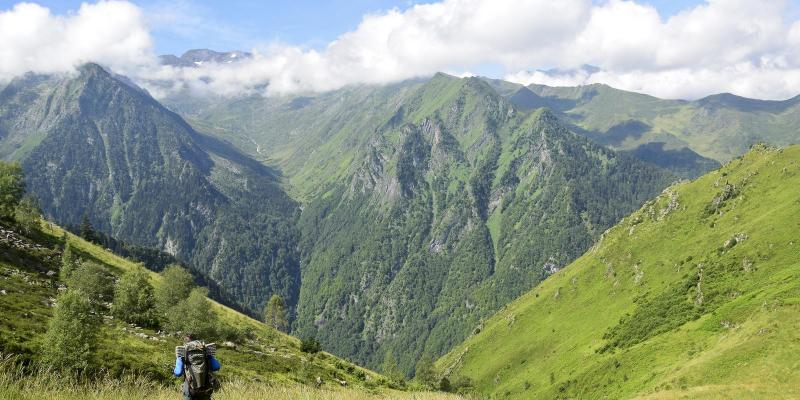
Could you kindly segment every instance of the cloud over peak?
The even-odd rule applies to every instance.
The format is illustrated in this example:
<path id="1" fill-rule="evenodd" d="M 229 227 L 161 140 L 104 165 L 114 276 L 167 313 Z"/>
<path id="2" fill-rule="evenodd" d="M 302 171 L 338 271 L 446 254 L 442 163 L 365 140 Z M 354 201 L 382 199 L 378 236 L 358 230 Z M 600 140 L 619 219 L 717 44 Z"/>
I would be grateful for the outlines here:
<path id="1" fill-rule="evenodd" d="M 69 71 L 82 62 L 97 61 L 148 86 L 148 82 L 169 82 L 170 87 L 158 86 L 160 91 L 182 88 L 225 95 L 266 90 L 267 95 L 331 90 L 352 84 L 378 84 L 429 75 L 437 71 L 469 71 L 491 63 L 505 70 L 505 78 L 516 82 L 570 85 L 600 82 L 624 89 L 640 91 L 659 96 L 693 98 L 717 92 L 729 92 L 759 98 L 788 98 L 800 92 L 800 21 L 786 20 L 787 2 L 778 0 L 710 0 L 667 18 L 651 6 L 633 1 L 612 0 L 598 4 L 585 0 L 548 1 L 544 0 L 448 0 L 365 15 L 358 26 L 321 49 L 309 49 L 285 43 L 272 43 L 253 49 L 254 57 L 232 64 L 205 64 L 197 68 L 179 68 L 159 65 L 153 51 L 153 43 L 141 8 L 123 1 L 104 1 L 83 5 L 75 12 L 61 17 L 38 5 L 23 2 L 0 14 L 0 39 L 7 45 L 0 49 L 0 80 L 29 71 L 48 73 Z M 586 64 L 597 66 L 597 70 L 579 68 Z"/>

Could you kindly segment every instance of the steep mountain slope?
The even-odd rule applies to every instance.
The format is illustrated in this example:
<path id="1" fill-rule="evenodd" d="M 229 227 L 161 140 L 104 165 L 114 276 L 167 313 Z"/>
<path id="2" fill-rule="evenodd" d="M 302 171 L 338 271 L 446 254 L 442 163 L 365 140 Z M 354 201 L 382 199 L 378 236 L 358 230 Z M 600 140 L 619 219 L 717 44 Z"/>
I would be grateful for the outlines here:
<path id="1" fill-rule="evenodd" d="M 797 398 L 800 385 L 796 355 L 798 351 L 800 254 L 797 220 L 800 215 L 800 146 L 778 149 L 758 145 L 746 155 L 693 182 L 683 182 L 670 188 L 607 232 L 591 250 L 486 321 L 476 333 L 436 363 L 449 380 L 471 379 L 479 391 L 505 398 L 789 398 Z"/>
<path id="2" fill-rule="evenodd" d="M 39 198 L 44 213 L 63 225 L 76 226 L 85 214 L 99 230 L 128 242 L 161 249 L 186 262 L 230 294 L 226 299 L 251 311 L 259 310 L 271 293 L 278 293 L 294 305 L 299 291 L 299 257 L 296 249 L 297 233 L 294 227 L 296 204 L 281 189 L 275 172 L 244 156 L 219 140 L 199 134 L 175 114 L 167 110 L 143 91 L 112 76 L 96 64 L 83 66 L 77 76 L 62 78 L 28 76 L 14 81 L 0 93 L 0 158 L 21 160 L 29 189 Z"/>
<path id="3" fill-rule="evenodd" d="M 366 146 L 375 130 L 393 116 L 398 106 L 413 97 L 424 81 L 407 81 L 395 85 L 377 86 L 353 86 L 330 92 L 306 96 L 265 97 L 259 94 L 242 97 L 228 98 L 208 96 L 197 96 L 187 91 L 161 100 L 166 105 L 182 115 L 198 129 L 229 141 L 252 157 L 279 167 L 289 181 L 289 189 L 298 200 L 309 201 L 322 194 L 329 183 L 346 179 L 354 170 L 358 151 Z"/>
<path id="4" fill-rule="evenodd" d="M 637 150 L 642 146 L 650 146 L 654 143 L 663 143 L 662 152 L 668 163 L 672 152 L 688 148 L 695 153 L 696 171 L 708 170 L 714 166 L 713 160 L 724 162 L 741 155 L 754 143 L 765 142 L 775 145 L 785 145 L 797 143 L 800 118 L 800 96 L 783 101 L 769 101 L 744 98 L 730 94 L 718 94 L 694 101 L 667 100 L 597 84 L 575 87 L 552 87 L 534 84 L 526 87 L 550 107 L 561 112 L 586 135 L 617 150 Z M 647 160 L 658 164 L 659 158 L 654 157 Z"/>
<path id="5" fill-rule="evenodd" d="M 439 75 L 405 95 L 376 128 L 371 129 L 365 146 L 355 148 L 344 179 L 330 180 L 320 195 L 306 204 L 300 220 L 302 236 L 303 279 L 295 329 L 300 334 L 314 334 L 333 352 L 376 367 L 390 351 L 408 374 L 422 354 L 440 355 L 471 331 L 481 319 L 587 249 L 600 232 L 652 194 L 661 190 L 672 178 L 660 170 L 629 157 L 620 156 L 567 131 L 550 112 L 521 113 L 479 79 L 462 79 Z"/>
<path id="6" fill-rule="evenodd" d="M 44 223 L 41 231 L 25 235 L 0 223 L 0 310 L 4 317 L 0 323 L 0 361 L 4 368 L 11 365 L 10 361 L 37 361 L 41 360 L 43 337 L 53 313 L 54 302 L 63 284 L 58 277 L 61 248 L 64 239 L 68 240 L 73 252 L 85 260 L 100 263 L 108 273 L 119 276 L 141 267 L 130 260 L 118 256 L 68 233 L 55 225 Z M 383 377 L 326 353 L 313 356 L 300 351 L 300 341 L 219 304 L 213 304 L 221 325 L 231 325 L 243 332 L 248 332 L 248 338 L 232 346 L 219 343 L 218 357 L 224 365 L 218 376 L 226 381 L 241 379 L 290 385 L 294 383 L 313 384 L 321 378 L 327 387 L 339 388 L 342 379 L 357 389 L 386 389 L 388 381 Z M 179 337 L 127 324 L 106 315 L 98 337 L 97 352 L 92 361 L 112 377 L 118 377 L 134 373 L 146 379 L 134 382 L 140 386 L 156 382 L 173 384 L 171 369 L 174 362 L 174 347 L 181 343 Z M 11 393 L 7 392 L 8 374 L 0 377 L 0 393 L 6 398 L 45 398 L 41 393 L 29 397 L 13 392 L 13 387 L 28 379 L 26 375 L 16 376 Z M 154 393 L 145 393 L 145 398 L 154 398 L 157 387 L 143 386 Z M 150 273 L 154 285 L 160 284 L 161 276 Z M 58 387 L 66 393 L 76 388 L 64 386 L 63 382 Z M 59 392 L 59 398 L 87 398 L 82 396 L 67 396 Z M 116 381 L 115 385 L 124 386 L 128 381 Z"/>

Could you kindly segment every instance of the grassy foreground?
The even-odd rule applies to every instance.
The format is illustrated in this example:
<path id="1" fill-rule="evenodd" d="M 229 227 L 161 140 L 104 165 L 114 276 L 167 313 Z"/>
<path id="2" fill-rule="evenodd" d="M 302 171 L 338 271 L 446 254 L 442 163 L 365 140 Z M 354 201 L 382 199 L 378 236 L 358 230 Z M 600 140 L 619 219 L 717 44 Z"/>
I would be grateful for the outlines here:
<path id="1" fill-rule="evenodd" d="M 31 400 L 45 399 L 50 400 L 71 400 L 75 399 L 100 400 L 123 400 L 134 399 L 171 400 L 181 398 L 179 385 L 162 385 L 148 379 L 131 377 L 98 379 L 87 383 L 79 383 L 73 380 L 65 380 L 45 370 L 32 374 L 24 372 L 20 364 L 15 362 L 13 357 L 0 358 L 0 399 Z M 222 390 L 214 395 L 214 400 L 236 400 L 261 399 L 282 400 L 313 400 L 321 399 L 340 400 L 382 400 L 386 399 L 411 400 L 458 400 L 464 397 L 449 394 L 425 392 L 389 392 L 377 394 L 358 390 L 338 388 L 315 388 L 298 384 L 279 385 L 255 382 L 238 379 L 224 382 Z"/>

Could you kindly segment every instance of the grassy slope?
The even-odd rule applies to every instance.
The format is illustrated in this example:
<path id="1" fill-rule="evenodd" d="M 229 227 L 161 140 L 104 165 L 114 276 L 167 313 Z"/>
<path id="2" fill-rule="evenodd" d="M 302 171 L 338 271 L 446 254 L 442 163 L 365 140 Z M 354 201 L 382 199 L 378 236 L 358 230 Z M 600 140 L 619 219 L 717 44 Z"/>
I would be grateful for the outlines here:
<path id="1" fill-rule="evenodd" d="M 759 148 L 696 181 L 679 183 L 610 230 L 587 254 L 502 310 L 485 323 L 482 330 L 437 362 L 439 369 L 473 379 L 479 391 L 509 398 L 679 398 L 795 398 L 800 396 L 800 364 L 796 356 L 800 350 L 800 286 L 800 242 L 798 222 L 800 215 L 800 145 L 780 151 Z M 624 334 L 639 330 L 638 340 L 602 353 L 596 352 L 609 342 L 602 337 L 627 314 L 633 315 L 616 329 Z M 723 203 L 719 213 L 706 214 L 706 208 L 728 182 L 740 188 L 739 194 Z M 738 234 L 746 239 L 727 249 L 725 243 Z M 704 294 L 698 306 L 697 278 L 702 273 L 698 290 Z M 667 212 L 672 197 L 676 195 L 677 207 Z M 678 311 L 683 307 L 692 310 L 687 318 Z"/>
<path id="2" fill-rule="evenodd" d="M 346 380 L 353 396 L 366 398 L 369 392 L 377 394 L 387 391 L 387 383 L 384 377 L 326 353 L 313 356 L 299 352 L 299 340 L 267 327 L 263 324 L 222 305 L 213 303 L 223 321 L 240 326 L 246 325 L 252 327 L 257 339 L 240 344 L 236 349 L 220 348 L 218 352 L 224 367 L 220 374 L 223 380 L 251 380 L 280 386 L 272 389 L 265 387 L 258 389 L 301 393 L 314 392 L 296 385 L 313 382 L 318 375 L 324 381 L 323 388 L 337 390 L 340 386 L 333 379 Z M 58 244 L 64 231 L 55 225 L 43 224 L 42 232 L 29 239 L 16 236 L 29 246 L 42 245 L 37 249 L 9 245 L 0 239 L 0 288 L 6 292 L 0 296 L 0 304 L 4 317 L 0 323 L 0 354 L 17 354 L 24 359 L 35 359 L 51 312 L 48 302 L 53 300 L 57 293 L 57 275 L 48 276 L 47 271 L 57 271 L 59 253 L 49 249 Z M 114 376 L 118 376 L 124 371 L 136 373 L 154 382 L 169 382 L 169 372 L 172 368 L 174 348 L 179 343 L 176 338 L 159 336 L 156 332 L 132 327 L 106 318 L 96 362 Z M 136 267 L 135 263 L 104 250 L 73 235 L 67 234 L 74 250 L 83 258 L 102 262 L 113 274 L 119 274 Z M 4 391 L 22 390 L 22 385 L 7 376 L 0 378 L 0 398 L 14 398 L 2 395 Z M 26 392 L 34 398 L 49 397 L 47 383 L 38 380 L 34 390 Z M 124 383 L 110 381 L 97 387 L 100 392 L 110 390 L 117 386 L 126 387 Z M 91 390 L 76 387 L 74 397 L 90 396 Z M 153 272 L 152 280 L 156 285 L 160 278 Z M 142 338 L 136 334 L 145 334 L 151 338 Z M 169 389 L 158 389 L 170 393 Z"/>

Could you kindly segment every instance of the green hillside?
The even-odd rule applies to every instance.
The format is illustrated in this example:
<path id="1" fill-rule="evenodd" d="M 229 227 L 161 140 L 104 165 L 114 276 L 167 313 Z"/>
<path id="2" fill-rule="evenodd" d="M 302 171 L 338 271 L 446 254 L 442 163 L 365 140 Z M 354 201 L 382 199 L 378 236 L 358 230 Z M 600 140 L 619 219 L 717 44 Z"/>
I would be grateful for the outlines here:
<path id="1" fill-rule="evenodd" d="M 76 380 L 63 376 L 65 370 L 47 371 L 32 367 L 44 361 L 43 347 L 49 322 L 65 287 L 59 269 L 63 243 L 68 240 L 72 252 L 83 261 L 99 263 L 106 272 L 117 278 L 142 268 L 142 265 L 118 256 L 46 222 L 41 223 L 40 230 L 25 234 L 5 221 L 0 224 L 0 311 L 4 317 L 0 323 L 0 398 L 18 399 L 166 399 L 178 396 L 176 380 L 171 377 L 174 360 L 174 347 L 181 343 L 179 335 L 126 323 L 113 317 L 108 308 L 100 307 L 102 323 L 88 369 L 84 369 L 84 379 Z M 223 389 L 216 398 L 224 399 L 303 398 L 326 399 L 402 399 L 457 400 L 458 396 L 439 393 L 397 391 L 398 383 L 324 352 L 310 353 L 301 351 L 300 341 L 222 305 L 212 302 L 212 309 L 219 319 L 218 356 L 224 366 L 218 375 L 223 382 Z M 164 284 L 160 275 L 149 272 L 150 281 L 156 286 Z"/>
<path id="2" fill-rule="evenodd" d="M 797 398 L 800 394 L 800 370 L 797 355 L 800 350 L 800 285 L 800 236 L 800 145 L 781 149 L 758 145 L 745 155 L 696 180 L 672 186 L 607 232 L 587 253 L 475 328 L 476 333 L 437 362 L 438 369 L 452 380 L 470 379 L 478 391 L 499 398 L 645 398 L 649 399 L 686 398 Z"/>
<path id="3" fill-rule="evenodd" d="M 60 248 L 65 237 L 73 250 L 81 259 L 100 263 L 111 275 L 120 276 L 143 266 L 120 257 L 48 223 L 43 223 L 41 232 L 24 235 L 5 225 L 0 226 L 0 265 L 0 290 L 0 308 L 5 316 L 0 327 L 0 354 L 9 355 L 17 354 L 26 359 L 37 360 L 40 355 L 40 345 L 57 296 L 64 282 L 59 279 Z M 225 361 L 225 368 L 221 373 L 222 378 L 254 378 L 276 382 L 312 383 L 316 376 L 325 377 L 330 383 L 336 378 L 349 380 L 351 385 L 380 386 L 381 376 L 324 353 L 314 356 L 300 352 L 299 340 L 274 330 L 257 321 L 215 302 L 214 308 L 220 317 L 220 325 L 234 327 L 253 335 L 229 348 L 221 345 L 219 358 Z M 152 329 L 138 327 L 105 317 L 95 367 L 116 374 L 135 372 L 157 381 L 170 381 L 171 366 L 174 362 L 174 346 L 180 344 L 178 335 L 166 335 Z M 158 274 L 151 273 L 152 283 L 159 284 L 161 278 Z"/>

